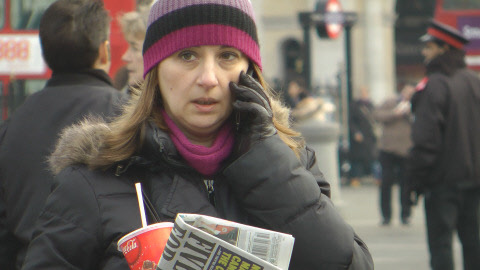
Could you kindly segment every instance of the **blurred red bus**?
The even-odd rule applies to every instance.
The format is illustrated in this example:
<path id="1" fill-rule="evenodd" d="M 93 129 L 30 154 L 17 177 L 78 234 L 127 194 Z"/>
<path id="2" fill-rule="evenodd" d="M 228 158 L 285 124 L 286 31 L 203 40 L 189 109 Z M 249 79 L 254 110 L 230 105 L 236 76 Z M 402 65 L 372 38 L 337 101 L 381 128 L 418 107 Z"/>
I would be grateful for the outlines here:
<path id="1" fill-rule="evenodd" d="M 12 112 L 22 103 L 28 95 L 43 88 L 46 81 L 50 76 L 51 72 L 43 61 L 40 44 L 38 36 L 38 28 L 40 19 L 45 9 L 56 0 L 0 0 L 0 123 L 7 119 Z M 135 9 L 135 0 L 104 0 L 105 6 L 109 11 L 112 18 L 112 23 L 110 40 L 112 59 L 112 64 L 110 72 L 111 78 L 123 64 L 121 56 L 127 47 L 127 43 L 125 42 L 116 18 L 123 12 L 127 12 Z"/>
<path id="2" fill-rule="evenodd" d="M 450 25 L 462 32 L 470 41 L 465 47 L 467 55 L 466 60 L 468 65 L 473 69 L 480 71 L 480 0 L 437 0 L 435 8 L 435 19 Z"/>

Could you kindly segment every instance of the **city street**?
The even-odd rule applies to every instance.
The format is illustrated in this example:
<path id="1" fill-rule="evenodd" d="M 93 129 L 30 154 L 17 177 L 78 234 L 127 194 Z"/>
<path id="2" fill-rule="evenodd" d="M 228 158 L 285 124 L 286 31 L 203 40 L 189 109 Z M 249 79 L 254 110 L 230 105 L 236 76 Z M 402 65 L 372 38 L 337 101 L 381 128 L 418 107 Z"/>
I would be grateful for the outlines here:
<path id="1" fill-rule="evenodd" d="M 376 270 L 429 270 L 428 259 L 428 253 L 424 222 L 423 201 L 420 201 L 418 206 L 413 209 L 413 215 L 411 225 L 407 226 L 402 225 L 398 217 L 398 192 L 396 188 L 393 191 L 393 209 L 392 222 L 390 226 L 380 226 L 381 217 L 378 204 L 378 187 L 373 184 L 365 184 L 359 187 L 342 186 L 340 193 L 340 200 L 336 203 L 339 210 L 350 225 L 352 225 L 359 236 L 366 242 L 373 257 Z M 461 265 L 461 246 L 456 238 L 454 243 L 456 270 L 464 269 Z"/>

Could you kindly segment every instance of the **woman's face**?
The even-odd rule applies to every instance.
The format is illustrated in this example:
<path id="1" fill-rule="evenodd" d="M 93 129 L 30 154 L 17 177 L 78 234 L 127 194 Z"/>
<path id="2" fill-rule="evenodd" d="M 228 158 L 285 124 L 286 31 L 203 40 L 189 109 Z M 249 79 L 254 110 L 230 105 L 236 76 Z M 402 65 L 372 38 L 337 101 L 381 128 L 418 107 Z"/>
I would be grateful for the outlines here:
<path id="1" fill-rule="evenodd" d="M 219 128 L 232 112 L 232 95 L 229 88 L 230 81 L 237 82 L 241 71 L 246 71 L 249 65 L 248 58 L 235 48 L 223 46 L 201 46 L 180 50 L 162 61 L 158 67 L 158 79 L 165 110 L 175 123 L 192 142 L 208 137 L 214 138 L 216 133 Z"/>
<path id="2" fill-rule="evenodd" d="M 128 71 L 128 85 L 134 85 L 142 81 L 143 81 L 143 57 L 142 53 L 143 39 L 139 39 L 130 34 L 126 39 L 129 45 L 125 52 L 122 56 L 122 61 L 126 62 L 126 66 Z"/>

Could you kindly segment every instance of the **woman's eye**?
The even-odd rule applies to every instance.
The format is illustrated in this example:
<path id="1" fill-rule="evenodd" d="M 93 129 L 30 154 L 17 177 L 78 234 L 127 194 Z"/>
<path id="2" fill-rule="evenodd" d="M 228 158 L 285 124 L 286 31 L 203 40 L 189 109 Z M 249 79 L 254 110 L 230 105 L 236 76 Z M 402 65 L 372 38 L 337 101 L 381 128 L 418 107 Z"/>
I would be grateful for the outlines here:
<path id="1" fill-rule="evenodd" d="M 179 57 L 183 60 L 187 61 L 191 61 L 195 60 L 195 56 L 192 52 L 186 51 L 181 53 L 180 52 Z"/>
<path id="2" fill-rule="evenodd" d="M 233 60 L 239 57 L 240 56 L 236 53 L 232 52 L 225 52 L 221 54 L 221 58 L 225 60 Z"/>

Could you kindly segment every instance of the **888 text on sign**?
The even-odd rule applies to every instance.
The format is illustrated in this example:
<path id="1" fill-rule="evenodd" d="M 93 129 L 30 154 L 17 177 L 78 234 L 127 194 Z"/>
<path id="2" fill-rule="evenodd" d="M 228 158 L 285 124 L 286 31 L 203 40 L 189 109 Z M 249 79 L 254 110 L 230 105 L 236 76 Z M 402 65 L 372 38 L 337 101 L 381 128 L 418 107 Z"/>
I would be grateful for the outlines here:
<path id="1" fill-rule="evenodd" d="M 17 60 L 24 61 L 28 60 L 29 56 L 29 51 L 30 43 L 26 39 L 21 40 L 9 39 L 0 39 L 0 60 L 12 61 Z"/>
<path id="2" fill-rule="evenodd" d="M 47 69 L 42 57 L 40 42 L 37 34 L 8 34 L 4 35 L 0 35 L 0 74 L 33 75 L 37 75 L 44 74 Z"/>

